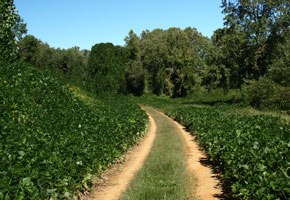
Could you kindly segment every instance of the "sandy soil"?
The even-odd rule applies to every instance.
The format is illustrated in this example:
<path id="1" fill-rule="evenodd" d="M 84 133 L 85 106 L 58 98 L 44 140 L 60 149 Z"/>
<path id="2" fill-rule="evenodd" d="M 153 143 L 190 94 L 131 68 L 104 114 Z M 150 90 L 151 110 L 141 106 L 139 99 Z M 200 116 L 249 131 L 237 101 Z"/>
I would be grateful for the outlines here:
<path id="1" fill-rule="evenodd" d="M 146 135 L 139 144 L 130 151 L 125 156 L 125 162 L 116 165 L 102 174 L 102 179 L 97 182 L 95 188 L 93 188 L 93 192 L 89 195 L 81 198 L 83 200 L 118 200 L 123 192 L 124 192 L 133 178 L 135 173 L 141 168 L 150 151 L 156 135 L 156 125 L 154 120 L 149 114 L 149 129 Z"/>
<path id="2" fill-rule="evenodd" d="M 179 129 L 182 136 L 184 140 L 185 152 L 187 156 L 187 162 L 186 160 L 188 170 L 192 175 L 196 177 L 196 185 L 192 184 L 192 190 L 196 198 L 200 200 L 217 200 L 222 194 L 222 190 L 221 185 L 217 177 L 218 175 L 214 173 L 212 169 L 207 165 L 201 163 L 206 163 L 207 159 L 206 155 L 201 151 L 198 145 L 195 141 L 195 137 L 186 132 L 184 127 L 175 121 L 165 115 L 161 113 L 162 114 L 174 122 Z"/>

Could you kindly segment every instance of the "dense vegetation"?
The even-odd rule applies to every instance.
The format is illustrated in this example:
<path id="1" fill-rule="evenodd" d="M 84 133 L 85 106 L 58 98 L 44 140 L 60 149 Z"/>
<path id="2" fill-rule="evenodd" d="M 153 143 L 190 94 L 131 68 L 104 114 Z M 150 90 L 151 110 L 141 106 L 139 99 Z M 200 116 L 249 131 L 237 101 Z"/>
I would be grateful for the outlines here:
<path id="1" fill-rule="evenodd" d="M 75 85 L 84 86 L 87 74 L 87 64 L 90 51 L 86 50 L 80 50 L 80 48 L 76 46 L 68 49 L 52 48 L 47 44 L 38 39 L 31 35 L 27 35 L 19 41 L 17 45 L 19 49 L 18 57 L 19 57 L 21 61 L 29 63 L 43 69 L 48 69 L 62 76 L 71 82 Z"/>
<path id="2" fill-rule="evenodd" d="M 290 10 L 289 1 L 263 1 L 253 0 L 249 1 L 243 0 L 236 1 L 224 0 L 222 2 L 223 13 L 225 14 L 225 27 L 215 31 L 211 39 L 204 37 L 195 29 L 189 27 L 183 30 L 176 28 L 171 28 L 167 30 L 156 29 L 152 31 L 143 31 L 139 38 L 132 30 L 126 39 L 126 48 L 131 52 L 133 60 L 141 63 L 146 72 L 147 88 L 153 93 L 157 95 L 163 94 L 172 97 L 182 97 L 194 95 L 200 91 L 205 89 L 209 92 L 221 88 L 227 93 L 231 89 L 240 89 L 242 94 L 244 90 L 248 95 L 243 101 L 258 108 L 269 108 L 274 107 L 283 110 L 290 110 L 289 97 L 290 92 L 289 85 L 289 74 L 290 70 L 289 66 L 290 28 Z M 275 88 L 275 92 L 269 91 L 269 88 Z M 263 101 L 268 97 L 271 101 Z"/>
<path id="3" fill-rule="evenodd" d="M 124 47 L 114 45 L 110 43 L 93 45 L 91 52 L 80 50 L 76 47 L 67 50 L 53 49 L 32 36 L 27 36 L 18 42 L 21 59 L 41 67 L 46 66 L 60 71 L 79 85 L 83 86 L 99 95 L 106 93 L 132 94 L 139 96 L 145 93 L 150 93 L 172 97 L 182 97 L 191 96 L 205 90 L 210 93 L 215 90 L 222 89 L 226 95 L 231 89 L 239 89 L 242 95 L 247 98 L 241 99 L 246 103 L 260 109 L 277 109 L 290 111 L 290 88 L 289 84 L 290 70 L 289 66 L 290 54 L 290 16 L 289 2 L 285 0 L 279 1 L 260 1 L 256 0 L 248 1 L 242 0 L 236 1 L 222 0 L 225 26 L 215 31 L 210 39 L 205 37 L 194 28 L 188 27 L 183 30 L 174 27 L 167 30 L 157 29 L 150 31 L 145 29 L 139 37 L 131 30 L 125 39 L 126 43 Z M 264 101 L 265 97 L 269 100 Z"/>
<path id="4" fill-rule="evenodd" d="M 125 70 L 127 59 L 127 52 L 124 47 L 116 46 L 110 43 L 100 43 L 102 44 L 97 44 L 92 47 L 91 53 L 88 62 L 88 76 L 86 84 L 86 87 L 98 95 L 103 95 L 106 93 L 111 95 L 120 94 L 126 94 L 126 89 Z"/>
<path id="5" fill-rule="evenodd" d="M 94 178 L 98 174 L 136 142 L 144 133 L 148 118 L 138 105 L 121 97 L 116 96 L 110 98 L 95 100 L 94 99 L 83 101 L 87 97 L 82 97 L 82 101 L 74 95 L 74 87 L 69 85 L 67 81 L 58 77 L 48 69 L 57 69 L 59 65 L 64 75 L 72 73 L 73 69 L 81 63 L 74 59 L 81 52 L 77 49 L 65 50 L 54 50 L 41 43 L 31 36 L 27 36 L 17 43 L 20 47 L 20 55 L 16 47 L 16 34 L 21 34 L 21 30 L 17 28 L 21 20 L 17 14 L 12 0 L 0 2 L 1 18 L 1 34 L 0 41 L 1 45 L 0 70 L 0 190 L 0 200 L 21 199 L 73 199 L 77 191 L 88 189 Z M 55 55 L 59 55 L 64 62 L 51 62 Z M 41 54 L 37 54 L 45 47 L 48 52 Z M 23 62 L 18 61 L 19 54 Z M 30 48 L 35 44 L 36 49 Z M 41 56 L 48 56 L 47 60 Z M 43 69 L 38 69 L 33 64 Z"/>
<path id="6" fill-rule="evenodd" d="M 0 141 L 0 171 L 1 175 L 0 184 L 0 199 L 39 199 L 72 197 L 75 190 L 82 189 L 92 182 L 91 174 L 97 174 L 124 152 L 143 134 L 147 121 L 147 116 L 137 105 L 121 97 L 117 99 L 108 99 L 96 102 L 95 106 L 86 105 L 72 94 L 73 88 L 60 79 L 54 77 L 47 71 L 41 71 L 26 65 L 16 64 L 12 67 L 0 68 L 0 114 L 0 125 L 1 130 Z"/>
<path id="7" fill-rule="evenodd" d="M 253 116 L 225 115 L 223 106 L 214 109 L 196 108 L 185 108 L 173 111 L 169 114 L 185 125 L 188 129 L 196 134 L 200 145 L 206 150 L 212 161 L 222 169 L 224 178 L 230 181 L 234 197 L 239 197 L 242 199 L 287 199 L 290 194 L 289 175 L 290 177 L 289 165 L 290 159 L 288 142 L 290 133 L 290 127 L 280 122 L 280 119 L 267 116 Z"/>
<path id="8" fill-rule="evenodd" d="M 183 29 L 178 28 L 144 30 L 139 37 L 131 30 L 125 40 L 125 47 L 115 46 L 110 43 L 95 44 L 90 51 L 75 47 L 68 49 L 55 49 L 31 35 L 21 36 L 27 32 L 26 25 L 18 14 L 12 0 L 2 0 L 0 4 L 0 170 L 0 199 L 41 199 L 72 198 L 76 190 L 87 188 L 92 179 L 91 174 L 95 174 L 112 162 L 142 135 L 148 118 L 137 105 L 119 96 L 112 97 L 101 100 L 103 96 L 131 94 L 138 96 L 147 93 L 172 97 L 187 97 L 189 101 L 178 100 L 156 101 L 147 103 L 162 109 L 185 125 L 193 132 L 214 163 L 218 165 L 226 180 L 230 183 L 233 196 L 242 199 L 286 199 L 290 196 L 289 187 L 289 125 L 277 118 L 263 116 L 255 117 L 231 112 L 236 106 L 192 107 L 178 104 L 205 103 L 212 105 L 221 102 L 234 103 L 238 102 L 261 109 L 282 110 L 290 114 L 290 4 L 288 0 L 273 1 L 245 0 L 222 0 L 225 26 L 215 31 L 211 39 L 205 37 L 194 28 L 190 27 Z M 99 101 L 91 100 L 87 103 L 74 96 L 74 88 L 66 83 L 71 82 L 98 95 Z M 209 93 L 209 99 L 202 99 L 199 94 Z M 216 96 L 217 91 L 223 91 L 224 95 Z M 54 73 L 62 76 L 65 80 L 57 77 Z"/>
<path id="9" fill-rule="evenodd" d="M 15 6 L 13 3 L 13 0 L 5 0 L 0 2 L 0 61 L 4 61 L 9 62 L 15 61 L 17 56 L 16 40 L 17 38 L 19 39 L 23 33 L 26 33 L 26 25 L 17 13 Z"/>
<path id="10" fill-rule="evenodd" d="M 284 121 L 277 117 L 263 115 L 253 116 L 241 114 L 235 111 L 235 107 L 220 104 L 212 107 L 202 107 L 190 106 L 187 101 L 182 100 L 171 100 L 152 98 L 143 98 L 141 101 L 146 104 L 163 110 L 170 116 L 183 124 L 192 133 L 197 136 L 197 140 L 201 146 L 208 154 L 211 160 L 219 169 L 223 174 L 223 179 L 230 185 L 233 196 L 239 199 L 288 199 L 290 195 L 290 170 L 289 166 L 290 162 L 290 148 L 289 144 L 290 134 L 290 125 Z"/>

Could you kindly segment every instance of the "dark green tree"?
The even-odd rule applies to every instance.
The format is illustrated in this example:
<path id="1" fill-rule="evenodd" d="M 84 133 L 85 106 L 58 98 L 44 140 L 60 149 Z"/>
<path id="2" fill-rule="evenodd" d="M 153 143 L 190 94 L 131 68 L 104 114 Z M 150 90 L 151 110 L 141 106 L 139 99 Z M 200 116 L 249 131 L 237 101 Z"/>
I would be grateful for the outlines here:
<path id="1" fill-rule="evenodd" d="M 140 38 L 135 34 L 133 30 L 130 30 L 130 31 L 127 37 L 124 39 L 126 44 L 126 49 L 128 50 L 129 56 L 128 58 L 132 60 L 140 60 Z"/>
<path id="2" fill-rule="evenodd" d="M 267 72 L 269 59 L 266 58 L 273 53 L 271 52 L 276 43 L 275 41 L 285 30 L 289 28 L 290 22 L 290 2 L 287 0 L 266 0 L 222 0 L 223 13 L 225 14 L 225 25 L 229 28 L 238 30 L 246 34 L 250 48 L 247 49 L 247 61 L 249 62 L 248 69 L 249 75 L 253 78 L 257 80 Z M 242 52 L 245 49 L 241 49 Z"/>
<path id="3" fill-rule="evenodd" d="M 151 32 L 149 31 L 143 31 L 141 35 L 140 45 L 141 49 L 141 59 L 144 68 L 148 73 L 147 80 L 148 78 L 148 86 L 151 92 L 157 95 L 159 95 L 163 93 L 164 89 L 164 84 L 166 76 L 165 67 L 165 59 L 167 52 L 167 47 L 163 32 L 164 31 L 160 29 L 156 29 Z"/>
<path id="4" fill-rule="evenodd" d="M 20 17 L 17 13 L 16 8 L 13 2 L 13 0 L 1 0 L 0 3 L 0 61 L 15 61 L 17 58 L 16 37 L 20 38 L 22 34 L 26 32 L 26 26 L 23 22 Z"/>
<path id="5" fill-rule="evenodd" d="M 149 88 L 154 94 L 159 95 L 164 94 L 173 97 L 180 97 L 185 96 L 192 92 L 195 85 L 201 83 L 197 77 L 205 65 L 204 59 L 207 55 L 207 51 L 205 47 L 208 45 L 209 39 L 205 38 L 193 28 L 188 27 L 184 30 L 177 28 L 171 28 L 167 30 L 156 29 L 151 32 L 149 31 L 143 31 L 139 43 L 141 61 L 145 70 L 149 73 L 147 77 L 149 85 Z"/>
<path id="6" fill-rule="evenodd" d="M 220 72 L 227 71 L 227 73 L 218 75 L 223 77 L 222 80 L 229 80 L 227 88 L 241 88 L 242 84 L 243 84 L 245 79 L 249 78 L 248 74 L 251 74 L 251 67 L 249 67 L 249 59 L 247 56 L 249 47 L 248 40 L 246 34 L 234 28 L 223 28 L 221 29 L 217 29 L 214 33 L 212 40 L 214 47 L 211 48 L 210 52 L 210 56 L 207 57 L 206 60 L 208 66 L 215 66 L 221 69 L 224 68 L 224 70 L 217 70 Z M 226 82 L 222 82 L 221 85 L 226 86 Z M 225 74 L 228 74 L 228 78 L 224 77 Z"/>
<path id="7" fill-rule="evenodd" d="M 275 57 L 270 61 L 272 61 L 269 67 L 269 69 L 267 73 L 267 76 L 277 83 L 278 83 L 283 86 L 290 87 L 290 64 L 289 66 L 290 60 L 290 33 L 289 31 L 288 35 L 284 36 L 283 41 L 283 43 L 278 43 L 277 46 L 275 53 Z"/>
<path id="8" fill-rule="evenodd" d="M 41 41 L 31 35 L 26 35 L 25 37 L 18 42 L 19 51 L 20 57 L 22 61 L 27 62 L 32 64 L 37 65 L 37 61 L 39 58 L 40 54 L 40 49 Z"/>
<path id="9" fill-rule="evenodd" d="M 140 96 L 143 94 L 145 86 L 145 73 L 143 68 L 142 63 L 139 59 L 139 61 L 129 60 L 131 61 L 127 62 L 127 66 L 125 70 L 126 72 L 126 84 L 128 92 L 133 94 L 136 96 Z"/>
<path id="10" fill-rule="evenodd" d="M 44 43 L 40 40 L 31 35 L 27 35 L 19 41 L 17 45 L 18 45 L 20 58 L 22 61 L 27 62 L 41 68 L 47 68 L 55 72 L 69 80 L 73 83 L 79 86 L 83 86 L 85 79 L 87 75 L 87 64 L 89 53 L 86 49 L 81 51 L 79 47 L 76 46 L 68 49 L 63 49 L 57 48 L 59 49 L 52 48 L 47 44 Z"/>
<path id="11" fill-rule="evenodd" d="M 140 39 L 133 31 L 131 29 L 128 35 L 125 39 L 126 44 L 125 47 L 127 49 L 128 53 L 128 60 L 126 70 L 125 68 L 126 74 L 126 84 L 128 92 L 133 94 L 137 96 L 141 96 L 143 94 L 145 87 L 145 71 L 142 64 L 141 59 Z"/>
<path id="12" fill-rule="evenodd" d="M 94 91 L 97 95 L 101 95 L 106 93 L 109 94 L 115 94 L 126 93 L 125 67 L 128 59 L 128 54 L 127 50 L 123 47 L 115 46 L 111 43 L 101 43 L 93 46 L 89 57 L 88 64 L 88 86 L 90 90 Z"/>

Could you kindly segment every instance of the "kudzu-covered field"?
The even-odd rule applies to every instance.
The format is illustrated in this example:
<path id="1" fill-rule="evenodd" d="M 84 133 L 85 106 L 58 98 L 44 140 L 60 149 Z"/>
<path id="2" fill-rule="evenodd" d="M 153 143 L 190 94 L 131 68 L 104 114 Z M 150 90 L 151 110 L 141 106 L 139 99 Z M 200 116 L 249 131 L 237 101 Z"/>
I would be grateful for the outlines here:
<path id="1" fill-rule="evenodd" d="M 148 119 L 144 111 L 136 104 L 122 97 L 109 98 L 96 101 L 95 105 L 89 105 L 74 96 L 72 87 L 46 70 L 40 70 L 26 64 L 14 64 L 0 67 L 0 183 L 0 200 L 35 199 L 73 199 L 77 191 L 85 190 L 91 185 L 93 178 L 97 175 L 131 146 L 144 134 Z"/>
<path id="2" fill-rule="evenodd" d="M 168 115 L 182 124 L 195 136 L 197 141 L 205 152 L 208 154 L 209 158 L 222 174 L 222 180 L 226 183 L 230 190 L 232 196 L 238 199 L 289 199 L 290 195 L 290 124 L 279 117 L 275 117 L 268 115 L 249 115 L 244 113 L 238 105 L 234 105 L 218 104 L 213 106 L 197 105 L 190 104 L 190 100 L 180 99 L 173 99 L 150 97 L 144 97 L 137 100 L 146 105 L 150 105 L 163 111 Z"/>
<path id="3" fill-rule="evenodd" d="M 46 70 L 40 70 L 26 64 L 15 64 L 5 67 L 1 67 L 0 86 L 0 176 L 0 200 L 19 199 L 75 199 L 78 191 L 86 190 L 91 186 L 93 179 L 143 136 L 148 122 L 148 118 L 144 111 L 136 104 L 139 103 L 152 106 L 161 110 L 184 125 L 195 136 L 199 144 L 222 175 L 222 179 L 228 186 L 233 197 L 239 199 L 288 199 L 290 195 L 290 123 L 278 117 L 267 115 L 254 115 L 243 113 L 240 106 L 232 104 L 217 104 L 213 106 L 192 104 L 191 100 L 149 97 L 133 98 L 118 96 L 108 98 L 96 99 L 79 95 L 81 98 L 75 96 L 75 88 Z"/>

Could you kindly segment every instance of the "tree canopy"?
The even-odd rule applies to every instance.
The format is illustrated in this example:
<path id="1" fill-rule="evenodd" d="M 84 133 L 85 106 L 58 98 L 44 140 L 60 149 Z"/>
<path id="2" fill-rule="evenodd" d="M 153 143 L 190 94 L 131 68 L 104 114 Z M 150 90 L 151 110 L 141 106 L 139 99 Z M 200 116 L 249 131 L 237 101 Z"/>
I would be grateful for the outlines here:
<path id="1" fill-rule="evenodd" d="M 12 0 L 1 1 L 1 36 L 0 41 L 1 45 L 0 49 L 2 58 L 14 58 L 19 55 L 22 61 L 30 63 L 37 66 L 50 68 L 85 86 L 90 90 L 100 95 L 104 93 L 113 94 L 126 94 L 130 93 L 139 96 L 146 92 L 150 92 L 157 95 L 164 95 L 172 97 L 183 97 L 194 94 L 197 90 L 204 89 L 210 92 L 218 88 L 222 88 L 226 94 L 231 89 L 241 89 L 253 80 L 257 81 L 261 78 L 272 79 L 264 83 L 269 83 L 273 81 L 282 87 L 289 87 L 290 35 L 290 2 L 286 0 L 275 1 L 255 0 L 221 0 L 224 16 L 224 27 L 216 30 L 210 39 L 198 32 L 196 28 L 188 27 L 183 30 L 179 28 L 173 27 L 166 30 L 160 29 L 144 30 L 139 36 L 131 29 L 125 39 L 125 46 L 115 46 L 111 43 L 94 44 L 91 51 L 81 50 L 76 46 L 69 49 L 57 49 L 53 48 L 31 35 L 20 37 L 25 31 L 25 25 L 17 13 Z M 19 49 L 19 54 L 17 54 L 16 41 Z"/>
<path id="2" fill-rule="evenodd" d="M 27 32 L 26 31 L 26 25 L 17 13 L 13 0 L 4 0 L 0 1 L 0 60 L 3 61 L 14 61 L 17 59 L 17 55 L 16 40 L 20 38 L 21 38 L 22 34 Z"/>
<path id="3" fill-rule="evenodd" d="M 206 48 L 210 43 L 209 39 L 203 36 L 194 28 L 189 27 L 184 30 L 177 28 L 171 28 L 167 30 L 156 29 L 151 32 L 147 30 L 142 32 L 141 36 L 139 37 L 131 30 L 125 40 L 126 42 L 126 47 L 131 53 L 130 59 L 140 62 L 146 72 L 149 90 L 158 95 L 163 94 L 174 97 L 186 96 L 191 91 L 197 80 L 196 79 L 197 74 L 205 67 L 204 57 L 206 57 Z"/>
<path id="4" fill-rule="evenodd" d="M 127 60 L 128 54 L 127 50 L 123 47 L 119 46 L 115 46 L 111 43 L 101 43 L 93 46 L 89 57 L 88 64 L 88 82 L 89 88 L 98 94 L 98 95 L 106 93 L 111 94 L 119 94 L 126 93 L 125 69 Z"/>
<path id="5" fill-rule="evenodd" d="M 290 2 L 287 0 L 274 1 L 276 0 L 240 0 L 236 1 L 228 0 L 222 0 L 223 13 L 225 14 L 225 24 L 232 32 L 238 32 L 244 35 L 239 39 L 243 40 L 246 39 L 247 45 L 246 45 L 239 49 L 245 53 L 244 58 L 247 62 L 247 70 L 249 77 L 258 80 L 260 76 L 264 76 L 268 71 L 270 64 L 272 64 L 276 54 L 277 47 L 289 37 L 290 15 Z"/>

